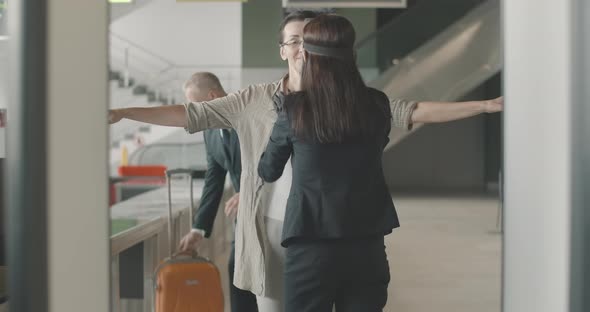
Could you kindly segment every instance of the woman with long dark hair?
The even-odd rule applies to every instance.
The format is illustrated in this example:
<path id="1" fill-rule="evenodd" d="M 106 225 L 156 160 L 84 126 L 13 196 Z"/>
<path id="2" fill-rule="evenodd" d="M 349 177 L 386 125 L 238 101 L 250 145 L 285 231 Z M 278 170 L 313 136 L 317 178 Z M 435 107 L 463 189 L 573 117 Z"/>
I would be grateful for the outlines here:
<path id="1" fill-rule="evenodd" d="M 382 311 L 387 299 L 387 289 L 390 277 L 383 237 L 400 225 L 383 174 L 381 159 L 391 126 L 391 111 L 386 94 L 365 85 L 357 68 L 353 48 L 355 33 L 352 25 L 346 18 L 335 15 L 323 15 L 312 20 L 304 28 L 302 55 L 301 91 L 290 94 L 285 100 L 285 108 L 279 115 L 268 144 L 258 166 L 258 173 L 265 182 L 273 182 L 279 178 L 288 159 L 292 156 L 293 177 L 283 226 L 282 245 L 287 248 L 285 268 L 285 311 L 331 311 L 334 305 L 337 311 Z"/>

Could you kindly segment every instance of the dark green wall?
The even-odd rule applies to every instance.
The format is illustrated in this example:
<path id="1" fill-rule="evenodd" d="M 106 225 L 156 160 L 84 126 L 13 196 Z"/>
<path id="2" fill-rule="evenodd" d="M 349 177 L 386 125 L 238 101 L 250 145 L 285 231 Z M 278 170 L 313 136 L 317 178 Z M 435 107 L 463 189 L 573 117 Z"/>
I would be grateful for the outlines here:
<path id="1" fill-rule="evenodd" d="M 383 26 L 383 30 L 378 36 L 378 52 L 377 56 L 379 67 L 384 70 L 390 67 L 393 59 L 401 59 L 414 50 L 441 32 L 447 27 L 469 12 L 473 8 L 485 0 L 421 0 L 412 2 L 412 6 L 407 10 L 402 12 L 398 10 L 379 10 L 377 19 L 379 24 Z"/>
<path id="2" fill-rule="evenodd" d="M 283 8 L 280 0 L 249 0 L 242 5 L 242 66 L 247 68 L 258 67 L 284 67 L 285 65 L 279 57 L 278 48 L 278 28 L 283 18 Z M 338 9 L 336 12 L 350 19 L 354 26 L 357 33 L 357 40 L 362 39 L 376 29 L 376 9 Z M 367 45 L 367 53 L 363 52 L 359 57 L 359 65 L 364 67 L 376 65 L 376 41 Z"/>
<path id="3" fill-rule="evenodd" d="M 285 66 L 280 58 L 278 51 L 278 27 L 283 18 L 283 12 L 281 0 L 249 0 L 242 5 L 242 67 L 283 67 Z"/>
<path id="4" fill-rule="evenodd" d="M 357 42 L 363 39 L 375 31 L 376 31 L 377 19 L 377 9 L 337 9 L 336 13 L 346 17 L 351 21 L 355 29 Z M 357 62 L 359 67 L 376 67 L 377 48 L 377 44 L 376 40 L 368 40 L 357 52 Z"/>

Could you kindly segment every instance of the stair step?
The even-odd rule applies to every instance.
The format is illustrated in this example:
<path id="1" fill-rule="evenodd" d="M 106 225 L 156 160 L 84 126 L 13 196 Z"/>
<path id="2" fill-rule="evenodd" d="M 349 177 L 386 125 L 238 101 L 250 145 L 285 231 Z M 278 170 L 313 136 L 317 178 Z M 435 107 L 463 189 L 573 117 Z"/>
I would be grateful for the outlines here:
<path id="1" fill-rule="evenodd" d="M 122 77 L 118 79 L 119 84 L 118 84 L 120 88 L 126 88 L 131 87 L 135 85 L 135 80 L 133 78 L 129 78 L 128 80 L 128 84 L 129 85 L 125 86 L 125 81 L 123 77 Z"/>
<path id="2" fill-rule="evenodd" d="M 148 91 L 148 87 L 144 85 L 138 85 L 134 87 L 133 88 L 133 94 L 135 95 L 139 95 L 146 94 Z"/>
<path id="3" fill-rule="evenodd" d="M 110 70 L 109 73 L 109 79 L 110 81 L 114 80 L 118 80 L 121 79 L 121 73 L 118 71 L 114 71 Z"/>
<path id="4" fill-rule="evenodd" d="M 156 97 L 156 93 L 153 91 L 148 91 L 147 94 L 148 98 L 148 102 L 151 103 L 155 102 L 157 101 Z"/>

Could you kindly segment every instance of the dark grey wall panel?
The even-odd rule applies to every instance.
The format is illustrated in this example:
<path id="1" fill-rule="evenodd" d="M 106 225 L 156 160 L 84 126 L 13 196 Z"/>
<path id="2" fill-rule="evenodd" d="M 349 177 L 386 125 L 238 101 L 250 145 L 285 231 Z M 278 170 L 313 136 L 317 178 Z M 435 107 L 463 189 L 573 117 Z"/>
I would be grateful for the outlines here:
<path id="1" fill-rule="evenodd" d="M 392 191 L 482 191 L 486 189 L 488 183 L 496 183 L 501 157 L 500 128 L 497 124 L 500 117 L 498 113 L 493 115 L 482 115 L 463 120 L 446 123 L 426 125 L 386 152 L 383 162 L 387 183 Z M 471 100 L 498 97 L 500 90 L 500 79 L 498 74 L 465 97 L 464 100 Z"/>
<path id="2" fill-rule="evenodd" d="M 48 310 L 47 203 L 47 168 L 46 163 L 47 145 L 45 133 L 47 132 L 47 60 L 46 56 L 47 2 L 43 0 L 19 1 L 11 1 L 7 17 L 10 24 L 11 71 L 8 75 L 13 82 L 8 109 L 7 172 L 7 187 L 8 251 L 8 285 L 11 311 L 28 312 L 43 312 Z"/>
<path id="3" fill-rule="evenodd" d="M 572 41 L 574 45 L 573 69 L 574 75 L 573 93 L 574 97 L 572 111 L 572 175 L 573 179 L 572 184 L 572 234 L 571 257 L 571 312 L 585 312 L 590 311 L 590 181 L 590 146 L 588 139 L 590 135 L 590 77 L 590 64 L 588 57 L 590 50 L 590 39 L 587 34 L 590 29 L 590 3 L 586 0 L 574 0 L 574 12 Z"/>
<path id="4" fill-rule="evenodd" d="M 392 191 L 420 191 L 443 190 L 484 190 L 484 141 L 482 140 L 484 131 L 484 121 L 482 116 L 465 120 L 443 124 L 428 125 L 419 130 L 389 150 L 384 157 L 384 168 L 388 185 Z"/>

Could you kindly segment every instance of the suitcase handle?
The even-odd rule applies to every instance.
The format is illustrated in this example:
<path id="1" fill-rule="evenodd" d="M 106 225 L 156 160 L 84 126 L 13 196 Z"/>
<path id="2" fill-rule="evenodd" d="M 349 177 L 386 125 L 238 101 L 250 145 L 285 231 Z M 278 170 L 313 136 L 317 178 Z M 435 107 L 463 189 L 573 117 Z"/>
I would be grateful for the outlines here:
<path id="1" fill-rule="evenodd" d="M 190 199 L 189 218 L 192 227 L 193 217 L 194 204 L 193 187 L 193 181 L 195 177 L 199 171 L 191 169 L 183 169 L 179 168 L 175 169 L 166 170 L 166 176 L 168 191 L 168 225 L 169 247 L 169 253 L 171 260 L 174 256 L 173 250 L 174 252 L 172 229 L 172 209 L 171 186 L 171 178 L 176 175 L 186 175 L 189 177 L 190 191 Z"/>
<path id="2" fill-rule="evenodd" d="M 189 169 L 178 168 L 174 169 L 166 170 L 166 174 L 169 178 L 170 177 L 174 175 L 183 174 L 190 175 L 192 179 L 194 175 L 199 172 L 199 170 Z"/>

